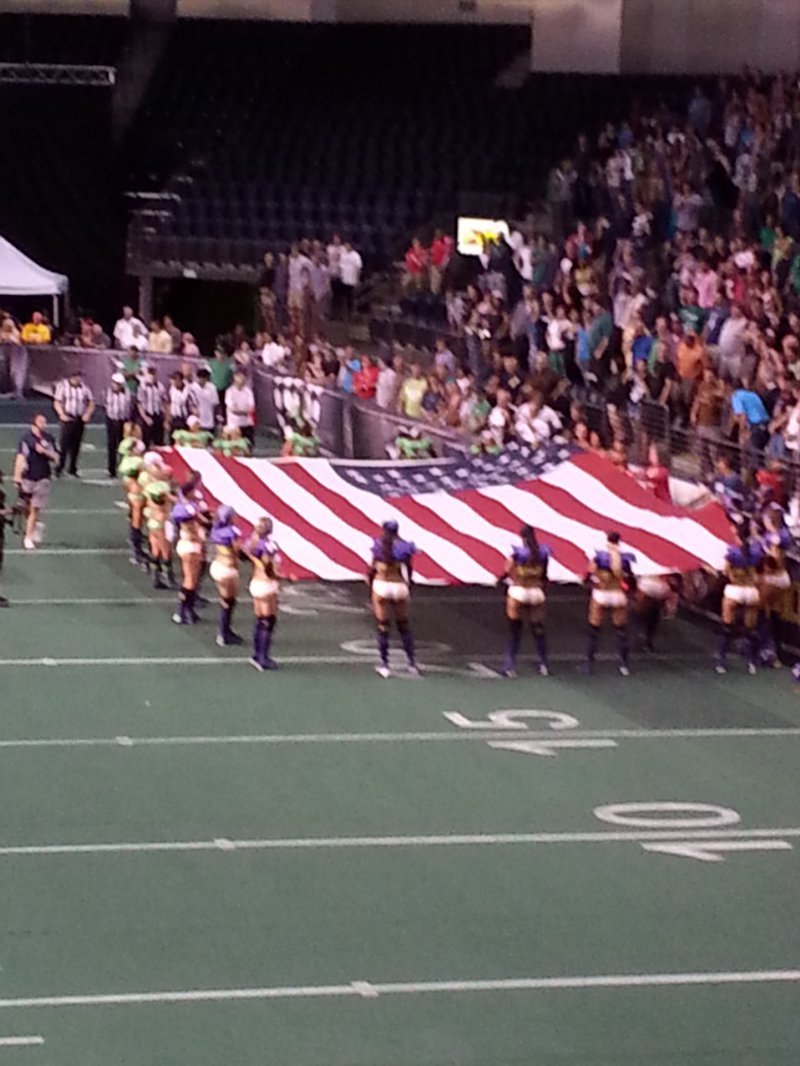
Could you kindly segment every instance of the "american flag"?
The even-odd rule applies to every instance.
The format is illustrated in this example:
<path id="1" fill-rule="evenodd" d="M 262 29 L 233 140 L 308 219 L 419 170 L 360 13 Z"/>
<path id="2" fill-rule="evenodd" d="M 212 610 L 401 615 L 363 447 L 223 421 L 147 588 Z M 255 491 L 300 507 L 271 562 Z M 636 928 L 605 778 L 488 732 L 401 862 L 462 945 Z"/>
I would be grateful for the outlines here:
<path id="1" fill-rule="evenodd" d="M 590 558 L 605 545 L 605 534 L 611 529 L 619 531 L 625 549 L 636 553 L 635 573 L 642 576 L 693 571 L 707 564 L 719 569 L 733 532 L 721 506 L 715 503 L 690 511 L 660 501 L 646 488 L 603 458 L 571 447 L 554 445 L 536 450 L 513 446 L 499 455 L 416 462 L 360 462 L 317 459 L 227 459 L 200 449 L 171 449 L 167 458 L 179 483 L 195 472 L 201 474 L 208 505 L 232 505 L 246 530 L 264 513 L 272 517 L 287 576 L 337 581 L 363 579 L 373 539 L 379 535 L 383 521 L 398 520 L 402 536 L 416 543 L 419 553 L 414 563 L 418 582 L 429 584 L 494 584 L 523 524 L 530 524 L 551 553 L 550 579 L 559 582 L 583 581 Z"/>

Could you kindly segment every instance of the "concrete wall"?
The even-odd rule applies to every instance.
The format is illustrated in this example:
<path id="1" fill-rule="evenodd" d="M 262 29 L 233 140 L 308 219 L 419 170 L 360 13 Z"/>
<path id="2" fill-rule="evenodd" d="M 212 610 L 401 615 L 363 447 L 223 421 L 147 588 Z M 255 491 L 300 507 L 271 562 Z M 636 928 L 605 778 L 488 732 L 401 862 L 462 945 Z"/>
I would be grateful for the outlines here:
<path id="1" fill-rule="evenodd" d="M 623 13 L 623 0 L 536 0 L 533 15 L 533 70 L 547 72 L 570 71 L 589 73 L 617 73 L 620 68 L 620 29 Z"/>
<path id="2" fill-rule="evenodd" d="M 683 74 L 739 71 L 746 64 L 771 71 L 800 69 L 800 0 L 203 0 L 201 0 L 178 0 L 178 13 L 182 17 L 275 19 L 297 21 L 447 22 L 465 24 L 534 22 L 533 69 L 544 71 L 672 73 Z M 0 11 L 126 15 L 130 0 L 0 0 Z"/>
<path id="3" fill-rule="evenodd" d="M 771 71 L 792 70 L 800 67 L 800 2 L 796 0 L 669 0 L 624 0 L 624 14 L 621 27 L 621 68 L 623 72 L 672 73 L 737 72 L 747 65 Z"/>

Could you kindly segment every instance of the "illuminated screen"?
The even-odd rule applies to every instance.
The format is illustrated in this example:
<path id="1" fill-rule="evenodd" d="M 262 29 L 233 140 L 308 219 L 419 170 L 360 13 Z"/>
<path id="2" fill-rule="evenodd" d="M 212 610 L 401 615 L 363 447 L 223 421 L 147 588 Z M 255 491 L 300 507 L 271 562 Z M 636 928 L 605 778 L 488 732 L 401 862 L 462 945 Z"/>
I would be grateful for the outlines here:
<path id="1" fill-rule="evenodd" d="M 505 221 L 484 218 L 466 217 L 458 217 L 457 230 L 457 251 L 463 255 L 478 255 L 482 250 L 484 241 L 488 238 L 500 238 L 507 239 L 509 235 L 509 226 Z"/>

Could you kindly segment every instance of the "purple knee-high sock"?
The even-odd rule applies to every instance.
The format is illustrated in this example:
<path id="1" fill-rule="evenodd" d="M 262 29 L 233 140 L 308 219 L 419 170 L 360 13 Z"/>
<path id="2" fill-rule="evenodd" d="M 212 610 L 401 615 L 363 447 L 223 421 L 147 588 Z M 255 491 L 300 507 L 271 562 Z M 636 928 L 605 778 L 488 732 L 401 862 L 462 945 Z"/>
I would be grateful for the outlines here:
<path id="1" fill-rule="evenodd" d="M 546 637 L 543 632 L 535 635 L 535 640 L 538 658 L 541 665 L 547 667 L 549 666 L 548 659 Z"/>
<path id="2" fill-rule="evenodd" d="M 599 632 L 598 627 L 590 626 L 587 636 L 586 649 L 586 660 L 589 665 L 594 665 L 598 641 Z"/>
<path id="3" fill-rule="evenodd" d="M 403 648 L 407 657 L 408 662 L 410 666 L 415 666 L 415 648 L 413 635 L 411 630 L 406 622 L 400 627 L 400 634 Z"/>
<path id="4" fill-rule="evenodd" d="M 516 671 L 517 658 L 521 642 L 522 628 L 522 623 L 519 619 L 509 620 L 509 634 L 507 642 L 504 669 L 507 671 Z"/>
<path id="5" fill-rule="evenodd" d="M 219 634 L 223 639 L 227 639 L 231 632 L 231 624 L 233 608 L 226 603 L 223 602 L 220 607 L 219 622 Z"/>
<path id="6" fill-rule="evenodd" d="M 617 633 L 618 655 L 620 665 L 627 668 L 629 664 L 629 643 L 627 629 L 618 626 Z"/>
<path id="7" fill-rule="evenodd" d="M 727 661 L 727 657 L 730 646 L 732 634 L 732 627 L 723 624 L 717 639 L 716 661 L 720 666 L 725 666 Z"/>
<path id="8" fill-rule="evenodd" d="M 253 658 L 257 663 L 261 664 L 263 659 L 263 646 L 264 620 L 260 618 L 256 618 L 253 625 L 252 643 L 253 649 Z"/>
<path id="9" fill-rule="evenodd" d="M 262 640 L 262 655 L 265 662 L 269 659 L 273 634 L 277 620 L 274 615 L 264 620 L 264 626 Z"/>
<path id="10" fill-rule="evenodd" d="M 756 665 L 759 659 L 759 651 L 761 643 L 757 629 L 754 628 L 747 631 L 748 655 L 749 664 Z"/>
<path id="11" fill-rule="evenodd" d="M 377 641 L 380 661 L 384 665 L 388 665 L 389 647 L 389 635 L 388 630 L 380 629 L 379 628 Z"/>

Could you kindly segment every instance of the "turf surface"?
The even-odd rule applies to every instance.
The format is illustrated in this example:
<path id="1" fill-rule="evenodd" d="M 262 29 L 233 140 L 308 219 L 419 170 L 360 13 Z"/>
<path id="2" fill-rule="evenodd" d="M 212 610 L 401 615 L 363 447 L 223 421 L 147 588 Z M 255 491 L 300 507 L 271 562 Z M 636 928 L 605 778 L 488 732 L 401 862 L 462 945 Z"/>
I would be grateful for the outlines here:
<path id="1" fill-rule="evenodd" d="M 740 663 L 723 679 L 709 671 L 712 634 L 682 620 L 665 625 L 657 658 L 635 657 L 633 675 L 625 681 L 614 672 L 610 634 L 595 678 L 578 676 L 585 606 L 579 590 L 554 591 L 549 626 L 555 676 L 539 680 L 529 664 L 516 682 L 495 678 L 503 643 L 502 600 L 491 590 L 419 590 L 413 607 L 426 678 L 382 681 L 373 674 L 372 629 L 362 589 L 300 586 L 287 588 L 274 651 L 284 669 L 260 676 L 246 665 L 247 649 L 216 649 L 212 606 L 194 630 L 171 626 L 172 595 L 153 592 L 122 550 L 126 521 L 114 486 L 65 481 L 55 485 L 44 550 L 34 555 L 11 542 L 3 584 L 14 606 L 0 615 L 0 878 L 0 1060 L 86 1066 L 173 1064 L 251 1066 L 512 1066 L 796 1066 L 800 1052 L 800 906 L 797 893 L 800 802 L 797 774 L 800 715 L 787 670 L 746 677 Z M 739 820 L 722 829 L 644 829 L 602 821 L 595 809 L 622 803 L 688 803 L 735 810 Z M 676 842 L 770 847 L 712 854 L 719 862 L 647 849 Z M 509 709 L 559 712 L 564 718 L 486 719 L 489 713 Z M 535 751 L 493 746 L 554 741 L 606 744 Z M 243 600 L 236 623 L 246 636 L 251 618 Z M 4 428 L 0 448 L 10 449 L 19 430 Z M 89 441 L 102 448 L 102 429 L 90 429 Z"/>

